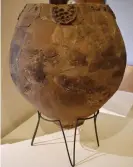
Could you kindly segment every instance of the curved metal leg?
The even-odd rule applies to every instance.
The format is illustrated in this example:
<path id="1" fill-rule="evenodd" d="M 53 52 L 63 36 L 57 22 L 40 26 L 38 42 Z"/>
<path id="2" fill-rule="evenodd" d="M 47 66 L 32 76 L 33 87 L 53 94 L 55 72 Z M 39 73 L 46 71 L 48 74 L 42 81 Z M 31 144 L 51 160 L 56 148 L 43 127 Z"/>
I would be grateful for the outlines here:
<path id="1" fill-rule="evenodd" d="M 94 124 L 96 137 L 98 148 L 99 146 L 99 140 L 98 135 L 96 122 L 97 116 L 99 113 L 99 109 L 95 115 L 94 113 Z"/>
<path id="2" fill-rule="evenodd" d="M 70 156 L 70 155 L 67 142 L 66 139 L 66 138 L 63 127 L 61 123 L 61 121 L 59 121 L 60 125 L 63 135 L 64 139 L 67 152 L 70 163 L 72 167 L 76 166 L 75 165 L 75 155 L 76 141 L 76 134 L 78 122 L 80 120 L 82 120 L 82 117 L 81 119 L 77 119 L 75 127 L 74 135 L 74 139 L 73 152 L 73 162 L 72 160 Z M 96 137 L 98 148 L 99 146 L 99 140 L 98 135 L 96 122 L 97 118 L 98 113 L 99 115 L 99 111 L 98 109 L 97 113 L 93 114 L 95 115 L 89 118 L 85 118 L 85 120 L 89 119 L 94 118 L 94 122 L 95 130 Z"/>
<path id="3" fill-rule="evenodd" d="M 36 127 L 32 138 L 31 145 L 32 147 L 33 145 L 33 143 L 36 136 L 37 131 L 39 126 L 41 115 L 38 110 L 38 119 Z"/>
<path id="4" fill-rule="evenodd" d="M 74 139 L 73 152 L 73 166 L 75 166 L 75 153 L 76 141 L 76 135 L 77 129 L 78 121 L 77 119 L 76 123 L 74 135 Z"/>
<path id="5" fill-rule="evenodd" d="M 69 151 L 68 146 L 66 139 L 66 138 L 63 127 L 61 123 L 61 121 L 59 121 L 60 125 L 63 135 L 64 139 L 67 152 L 70 163 L 72 167 L 76 166 L 75 165 L 75 153 L 76 139 L 76 135 L 77 127 L 78 119 L 76 122 L 74 134 L 74 139 L 73 152 L 73 162 L 72 162 Z"/>

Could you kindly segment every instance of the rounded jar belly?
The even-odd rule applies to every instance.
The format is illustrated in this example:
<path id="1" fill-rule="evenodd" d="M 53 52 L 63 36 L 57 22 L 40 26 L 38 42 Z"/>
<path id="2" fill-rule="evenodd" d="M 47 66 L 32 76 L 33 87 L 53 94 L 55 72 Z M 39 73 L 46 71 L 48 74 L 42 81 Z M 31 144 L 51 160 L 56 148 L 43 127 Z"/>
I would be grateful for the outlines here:
<path id="1" fill-rule="evenodd" d="M 91 4 L 86 4 L 60 5 L 38 4 L 27 4 L 19 16 L 14 35 L 11 43 L 10 56 L 10 70 L 13 81 L 16 85 L 21 93 L 29 101 L 42 113 L 51 119 L 60 119 L 64 127 L 67 128 L 73 127 L 77 118 L 82 117 L 87 117 L 91 115 L 104 105 L 117 90 L 122 80 L 126 63 L 126 53 L 124 43 L 119 29 L 115 20 L 115 16 L 109 6 L 101 4 Z"/>

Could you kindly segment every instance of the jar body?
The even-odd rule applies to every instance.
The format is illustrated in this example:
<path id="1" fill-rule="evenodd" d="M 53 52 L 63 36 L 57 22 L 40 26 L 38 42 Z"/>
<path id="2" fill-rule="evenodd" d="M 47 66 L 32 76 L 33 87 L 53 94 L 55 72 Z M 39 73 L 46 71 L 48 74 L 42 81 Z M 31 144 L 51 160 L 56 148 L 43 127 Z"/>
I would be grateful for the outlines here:
<path id="1" fill-rule="evenodd" d="M 126 63 L 126 55 L 125 46 L 119 29 L 116 22 L 114 14 L 108 6 L 103 4 L 89 4 L 58 5 L 40 4 L 27 4 L 19 17 L 11 44 L 10 55 L 10 70 L 12 78 L 19 90 L 24 96 L 29 101 L 42 113 L 49 118 L 54 119 L 60 119 L 62 122 L 64 127 L 73 127 L 77 118 L 82 117 L 88 117 L 102 107 L 118 89 L 123 77 Z"/>

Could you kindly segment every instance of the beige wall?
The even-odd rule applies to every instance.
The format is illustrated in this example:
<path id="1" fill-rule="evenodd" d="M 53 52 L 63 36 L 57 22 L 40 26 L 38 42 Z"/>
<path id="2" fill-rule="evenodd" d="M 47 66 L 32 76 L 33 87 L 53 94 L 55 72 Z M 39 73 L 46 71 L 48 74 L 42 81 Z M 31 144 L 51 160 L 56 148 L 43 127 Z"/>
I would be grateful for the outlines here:
<path id="1" fill-rule="evenodd" d="M 2 57 L 2 65 L 1 63 L 2 69 L 2 136 L 3 136 L 10 132 L 25 120 L 29 118 L 30 116 L 34 114 L 35 110 L 20 94 L 17 90 L 12 81 L 10 76 L 9 67 L 9 50 L 10 42 L 13 34 L 15 23 L 16 25 L 17 17 L 18 15 L 24 6 L 26 1 L 22 0 L 2 0 Z"/>
<path id="2" fill-rule="evenodd" d="M 123 91 L 125 91 L 133 93 L 133 66 L 127 66 L 126 68 L 124 77 L 119 89 Z"/>

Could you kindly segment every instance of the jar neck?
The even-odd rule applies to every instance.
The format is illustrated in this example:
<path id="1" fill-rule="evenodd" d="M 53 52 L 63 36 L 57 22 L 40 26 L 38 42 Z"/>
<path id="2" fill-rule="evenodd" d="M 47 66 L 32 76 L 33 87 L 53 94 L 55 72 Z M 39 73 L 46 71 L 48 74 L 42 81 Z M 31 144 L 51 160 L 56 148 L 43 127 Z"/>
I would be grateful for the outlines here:
<path id="1" fill-rule="evenodd" d="M 92 3 L 105 4 L 105 1 L 107 0 L 72 0 L 76 2 L 74 3 Z"/>
<path id="2" fill-rule="evenodd" d="M 79 3 L 77 4 L 82 3 L 92 3 L 105 4 L 106 2 L 106 0 L 72 0 L 72 3 Z M 69 0 L 49 0 L 49 3 L 52 4 L 65 4 L 69 3 Z"/>

